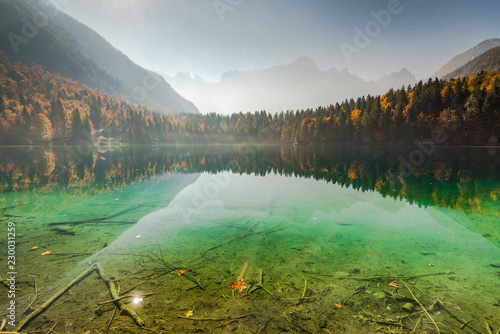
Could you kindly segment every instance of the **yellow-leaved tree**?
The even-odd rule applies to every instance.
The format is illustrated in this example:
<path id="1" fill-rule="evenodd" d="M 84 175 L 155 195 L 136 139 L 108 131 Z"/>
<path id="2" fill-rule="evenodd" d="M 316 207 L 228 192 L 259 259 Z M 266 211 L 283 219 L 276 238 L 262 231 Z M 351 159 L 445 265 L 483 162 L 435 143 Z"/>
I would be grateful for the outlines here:
<path id="1" fill-rule="evenodd" d="M 51 141 L 53 137 L 53 132 L 52 125 L 49 119 L 43 113 L 39 113 L 34 116 L 33 126 L 30 129 L 30 135 L 31 143 L 36 144 L 36 143 L 47 142 Z"/>

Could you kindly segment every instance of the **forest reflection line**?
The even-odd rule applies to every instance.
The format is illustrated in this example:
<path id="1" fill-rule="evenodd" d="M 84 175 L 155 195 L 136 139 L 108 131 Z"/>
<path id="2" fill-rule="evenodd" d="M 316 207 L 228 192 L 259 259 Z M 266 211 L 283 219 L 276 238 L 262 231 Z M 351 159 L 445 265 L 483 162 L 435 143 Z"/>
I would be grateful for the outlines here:
<path id="1" fill-rule="evenodd" d="M 0 193 L 29 191 L 42 192 L 60 191 L 77 196 L 102 193 L 168 172 L 175 173 L 214 173 L 229 171 L 234 173 L 264 176 L 270 173 L 321 180 L 362 191 L 375 191 L 384 196 L 400 199 L 423 206 L 436 205 L 481 213 L 487 210 L 483 203 L 496 202 L 500 194 L 497 171 L 500 165 L 500 158 L 495 149 L 450 149 L 440 148 L 420 166 L 413 168 L 412 174 L 401 171 L 401 157 L 409 154 L 402 148 L 366 147 L 353 146 L 339 147 L 281 146 L 245 147 L 241 146 L 213 146 L 121 147 L 118 151 L 94 152 L 76 160 L 68 150 L 55 148 L 0 148 Z"/>

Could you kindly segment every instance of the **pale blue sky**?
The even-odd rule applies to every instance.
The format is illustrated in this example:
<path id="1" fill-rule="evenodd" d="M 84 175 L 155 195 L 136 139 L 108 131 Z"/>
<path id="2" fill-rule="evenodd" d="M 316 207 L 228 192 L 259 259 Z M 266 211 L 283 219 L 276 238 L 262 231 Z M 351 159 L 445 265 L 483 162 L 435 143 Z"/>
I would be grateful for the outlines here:
<path id="1" fill-rule="evenodd" d="M 345 68 L 365 79 L 375 79 L 405 67 L 421 79 L 428 77 L 454 56 L 489 38 L 500 38 L 500 1 L 496 0 L 333 0 L 106 0 L 50 0 L 62 10 L 98 32 L 116 47 L 142 66 L 172 75 L 178 72 L 194 72 L 211 81 L 217 81 L 224 71 L 236 69 L 245 70 L 260 69 L 291 62 L 299 56 L 308 56 L 315 60 L 321 70 Z M 368 27 L 368 40 L 359 38 L 356 45 L 356 28 L 365 33 Z M 390 18 L 382 15 L 380 24 L 370 12 L 379 13 L 390 13 Z"/>

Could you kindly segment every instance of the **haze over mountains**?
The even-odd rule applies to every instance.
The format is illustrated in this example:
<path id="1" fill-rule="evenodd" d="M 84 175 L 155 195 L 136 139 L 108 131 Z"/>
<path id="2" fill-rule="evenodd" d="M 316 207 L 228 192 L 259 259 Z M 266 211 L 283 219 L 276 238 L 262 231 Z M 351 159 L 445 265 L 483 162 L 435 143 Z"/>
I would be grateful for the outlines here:
<path id="1" fill-rule="evenodd" d="M 389 90 L 414 85 L 417 80 L 406 68 L 381 77 L 376 81 L 367 81 L 345 69 L 339 71 L 333 67 L 327 71 L 321 71 L 310 57 L 301 57 L 286 65 L 278 65 L 265 69 L 248 71 L 232 70 L 224 73 L 219 82 L 211 83 L 193 73 L 179 73 L 174 77 L 163 77 L 134 63 L 124 54 L 115 48 L 96 32 L 55 8 L 48 0 L 0 0 L 0 50 L 4 51 L 12 62 L 21 61 L 26 64 L 39 64 L 48 70 L 89 86 L 126 99 L 130 102 L 164 113 L 178 112 L 199 113 L 198 107 L 203 113 L 213 112 L 225 114 L 265 110 L 270 113 L 288 110 L 296 110 L 326 106 L 349 99 L 363 96 L 384 94 Z M 500 46 L 500 38 L 486 40 L 449 61 L 432 77 L 445 78 L 475 74 L 482 69 L 493 70 L 498 68 L 499 51 L 493 52 L 494 48 Z"/>
<path id="2" fill-rule="evenodd" d="M 296 110 L 328 105 L 369 94 L 374 95 L 383 93 L 392 88 L 398 88 L 416 83 L 415 77 L 406 69 L 381 77 L 378 81 L 366 81 L 354 74 L 349 73 L 346 69 L 339 71 L 334 68 L 322 72 L 310 57 L 302 57 L 287 65 L 279 65 L 264 70 L 244 71 L 231 71 L 224 73 L 220 81 L 216 83 L 210 83 L 192 73 L 179 73 L 174 77 L 167 78 L 174 88 L 196 104 L 202 113 L 213 112 L 228 114 L 241 111 L 243 112 L 261 110 L 265 110 L 272 113 L 287 110 Z"/>
<path id="3" fill-rule="evenodd" d="M 135 64 L 125 55 L 110 44 L 96 32 L 55 8 L 48 0 L 22 0 L 16 1 L 0 0 L 0 50 L 4 51 L 11 61 L 21 61 L 26 64 L 39 64 L 53 72 L 72 79 L 95 89 L 103 90 L 110 94 L 115 94 L 133 103 L 142 105 L 164 113 L 199 112 L 196 107 L 173 90 L 164 78 Z"/>
<path id="4" fill-rule="evenodd" d="M 376 95 L 383 94 L 392 88 L 397 89 L 408 85 L 413 86 L 416 82 L 415 77 L 405 68 L 391 74 L 382 76 L 378 81 L 366 81 L 354 74 L 349 73 L 346 69 L 339 71 L 334 68 L 327 71 L 321 71 L 312 59 L 307 57 L 300 57 L 290 64 L 275 66 L 267 69 L 250 71 L 231 71 L 224 73 L 220 81 L 215 83 L 211 83 L 193 73 L 179 73 L 174 77 L 166 77 L 172 86 L 184 96 L 194 102 L 203 113 L 213 112 L 227 114 L 241 111 L 243 112 L 265 110 L 272 113 L 288 110 L 298 110 L 339 103 L 347 99 L 369 95 Z M 499 70 L 500 65 L 499 49 L 494 48 L 500 44 L 500 39 L 488 39 L 454 58 L 444 65 L 432 78 L 447 78 L 463 76 L 472 76 L 482 70 Z"/>

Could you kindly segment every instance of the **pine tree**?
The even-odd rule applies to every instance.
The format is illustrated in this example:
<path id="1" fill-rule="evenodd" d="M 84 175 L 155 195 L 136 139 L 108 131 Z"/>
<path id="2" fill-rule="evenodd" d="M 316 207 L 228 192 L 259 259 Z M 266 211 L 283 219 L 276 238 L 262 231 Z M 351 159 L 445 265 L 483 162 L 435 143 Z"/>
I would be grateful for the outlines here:
<path id="1" fill-rule="evenodd" d="M 33 104 L 32 115 L 35 116 L 38 114 L 42 114 L 44 113 L 41 105 L 38 101 Z"/>
<path id="2" fill-rule="evenodd" d="M 16 144 L 24 144 L 28 143 L 27 139 L 27 134 L 29 133 L 30 123 L 30 115 L 25 105 L 22 110 L 16 118 L 13 127 L 13 135 L 12 142 Z"/>
<path id="3" fill-rule="evenodd" d="M 82 127 L 83 131 L 86 135 L 85 134 L 85 138 L 89 140 L 93 139 L 94 128 L 92 122 L 89 117 L 86 117 L 84 121 L 82 123 Z"/>
<path id="4" fill-rule="evenodd" d="M 20 105 L 26 106 L 25 105 L 27 104 L 26 101 L 23 90 L 22 91 L 21 83 L 19 82 L 17 82 L 17 84 L 19 100 Z"/>
<path id="5" fill-rule="evenodd" d="M 292 137 L 291 139 L 293 144 L 298 144 L 300 140 L 300 125 L 298 119 L 294 119 L 292 127 Z"/>
<path id="6" fill-rule="evenodd" d="M 3 95 L 3 92 L 0 86 L 0 115 L 4 112 L 5 108 L 5 103 Z"/>
<path id="7" fill-rule="evenodd" d="M 62 119 L 63 115 L 64 108 L 60 99 L 52 98 L 50 103 L 49 112 L 49 119 L 54 125 L 61 117 Z"/>
<path id="8" fill-rule="evenodd" d="M 81 116 L 80 112 L 78 108 L 75 108 L 72 113 L 71 122 L 71 128 L 70 141 L 75 144 L 79 142 L 82 138 L 82 133 L 83 129 Z"/>
<path id="9" fill-rule="evenodd" d="M 91 96 L 90 101 L 90 107 L 89 105 L 90 110 L 89 114 L 90 116 L 90 120 L 92 124 L 98 126 L 99 128 L 102 121 L 103 114 L 102 116 L 102 101 L 100 97 Z"/>

